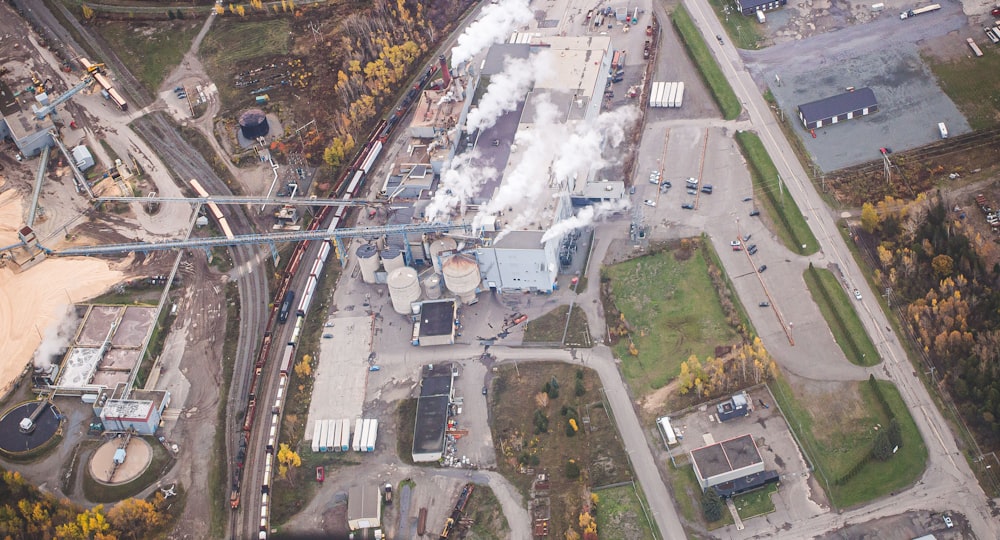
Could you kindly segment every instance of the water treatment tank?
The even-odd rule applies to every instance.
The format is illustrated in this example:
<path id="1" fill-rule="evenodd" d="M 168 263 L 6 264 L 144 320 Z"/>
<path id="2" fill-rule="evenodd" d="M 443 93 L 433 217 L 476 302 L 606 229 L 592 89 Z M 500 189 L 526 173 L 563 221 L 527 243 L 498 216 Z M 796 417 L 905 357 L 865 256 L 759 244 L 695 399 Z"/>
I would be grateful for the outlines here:
<path id="1" fill-rule="evenodd" d="M 430 300 L 435 300 L 440 298 L 442 294 L 441 285 L 441 277 L 437 274 L 432 274 L 423 279 L 423 288 L 425 296 Z"/>
<path id="2" fill-rule="evenodd" d="M 446 237 L 434 241 L 430 244 L 428 254 L 433 265 L 436 273 L 440 274 L 442 272 L 441 259 L 441 254 L 453 252 L 457 249 L 457 242 L 451 238 Z"/>
<path id="3" fill-rule="evenodd" d="M 381 251 L 380 255 L 384 269 L 388 273 L 398 268 L 404 267 L 405 265 L 403 254 L 400 249 L 394 246 L 389 246 Z"/>
<path id="4" fill-rule="evenodd" d="M 362 244 L 357 249 L 356 253 L 361 272 L 362 278 L 365 283 L 372 284 L 376 282 L 375 274 L 379 267 L 378 251 L 375 245 L 369 244 Z"/>
<path id="5" fill-rule="evenodd" d="M 476 260 L 471 256 L 460 254 L 449 258 L 442 263 L 442 271 L 446 288 L 456 295 L 460 301 L 467 304 L 474 303 L 476 299 L 476 292 L 480 285 L 481 281 L 479 266 Z"/>
<path id="6" fill-rule="evenodd" d="M 409 267 L 402 267 L 394 270 L 388 274 L 387 281 L 390 299 L 394 310 L 401 315 L 409 314 L 411 310 L 411 303 L 419 300 L 421 291 L 416 270 Z"/>

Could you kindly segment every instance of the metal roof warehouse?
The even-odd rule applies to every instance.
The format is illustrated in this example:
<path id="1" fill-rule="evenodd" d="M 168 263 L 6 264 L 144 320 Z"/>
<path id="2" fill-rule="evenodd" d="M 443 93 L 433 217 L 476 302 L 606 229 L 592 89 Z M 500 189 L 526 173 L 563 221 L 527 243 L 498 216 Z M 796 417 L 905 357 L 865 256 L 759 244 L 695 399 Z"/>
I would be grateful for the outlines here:
<path id="1" fill-rule="evenodd" d="M 865 87 L 797 106 L 799 117 L 806 129 L 814 129 L 857 117 L 871 114 L 878 111 L 878 103 L 873 91 L 869 88 Z"/>

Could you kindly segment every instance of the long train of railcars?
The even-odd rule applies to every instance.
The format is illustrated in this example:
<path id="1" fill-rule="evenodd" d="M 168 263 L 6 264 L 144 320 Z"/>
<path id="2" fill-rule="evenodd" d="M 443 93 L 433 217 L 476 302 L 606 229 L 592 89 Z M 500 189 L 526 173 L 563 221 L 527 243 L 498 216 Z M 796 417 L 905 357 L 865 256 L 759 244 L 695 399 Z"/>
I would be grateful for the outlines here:
<path id="1" fill-rule="evenodd" d="M 260 539 L 266 538 L 269 527 L 269 497 L 276 453 L 275 447 L 280 429 L 280 422 L 289 374 L 293 368 L 296 349 L 302 328 L 328 257 L 333 248 L 332 241 L 325 239 L 310 267 L 310 273 L 296 310 L 292 338 L 284 344 L 279 367 L 278 391 L 271 412 L 271 417 L 265 449 L 265 466 L 261 482 Z M 355 198 L 363 187 L 367 176 L 399 121 L 406 115 L 422 90 L 439 69 L 436 63 L 427 69 L 419 81 L 409 90 L 400 104 L 387 119 L 378 124 L 350 166 L 339 178 L 334 193 L 337 197 L 348 199 Z M 276 302 L 272 309 L 254 367 L 243 425 L 243 438 L 234 470 L 230 505 L 235 510 L 239 505 L 239 497 L 245 453 L 243 449 L 249 441 L 257 409 L 256 402 L 262 373 L 272 346 L 272 330 L 280 314 L 280 303 Z M 310 241 L 303 241 L 296 244 L 274 298 L 283 301 L 289 297 L 292 278 L 297 274 Z M 317 230 L 333 211 L 327 230 L 332 232 L 345 222 L 347 206 L 322 207 L 308 229 Z M 200 196 L 208 196 L 199 192 Z"/>
<path id="2" fill-rule="evenodd" d="M 230 227 L 226 218 L 217 204 L 213 202 L 209 202 L 205 204 L 225 236 L 229 239 L 233 239 L 234 235 Z M 208 193 L 196 179 L 193 179 L 189 182 L 199 197 L 204 198 L 211 197 Z"/>

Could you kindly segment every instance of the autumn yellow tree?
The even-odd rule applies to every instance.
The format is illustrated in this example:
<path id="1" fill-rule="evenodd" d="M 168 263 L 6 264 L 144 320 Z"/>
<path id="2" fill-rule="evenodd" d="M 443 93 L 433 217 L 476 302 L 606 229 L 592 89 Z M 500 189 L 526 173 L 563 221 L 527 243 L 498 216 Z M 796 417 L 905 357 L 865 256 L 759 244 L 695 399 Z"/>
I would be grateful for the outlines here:
<path id="1" fill-rule="evenodd" d="M 879 222 L 879 216 L 874 206 L 870 202 L 866 202 L 862 205 L 861 218 L 861 223 L 862 227 L 867 233 L 871 234 L 878 228 Z"/>
<path id="2" fill-rule="evenodd" d="M 941 278 L 948 276 L 952 274 L 954 270 L 954 261 L 950 256 L 942 254 L 934 257 L 931 264 L 934 271 L 940 279 Z"/>
<path id="3" fill-rule="evenodd" d="M 116 530 L 120 532 L 121 538 L 139 540 L 147 537 L 148 533 L 154 530 L 163 523 L 163 517 L 152 503 L 141 499 L 129 498 L 117 504 L 108 512 L 107 519 Z"/>
<path id="4" fill-rule="evenodd" d="M 285 443 L 280 443 L 277 459 L 279 464 L 279 475 L 283 478 L 288 478 L 288 472 L 290 468 L 297 468 L 301 466 L 301 457 Z"/>
<path id="5" fill-rule="evenodd" d="M 81 5 L 83 17 L 88 20 L 93 18 L 95 13 L 92 8 L 84 4 L 85 5 Z"/>
<path id="6" fill-rule="evenodd" d="M 307 354 L 303 356 L 300 362 L 295 365 L 294 370 L 297 376 L 301 378 L 308 378 L 311 374 L 311 356 Z"/>
<path id="7" fill-rule="evenodd" d="M 111 540 L 117 538 L 110 533 L 110 525 L 103 514 L 103 505 L 98 505 L 93 508 L 80 513 L 76 516 L 76 520 L 57 527 L 56 531 L 56 535 L 58 539 L 79 540 Z"/>

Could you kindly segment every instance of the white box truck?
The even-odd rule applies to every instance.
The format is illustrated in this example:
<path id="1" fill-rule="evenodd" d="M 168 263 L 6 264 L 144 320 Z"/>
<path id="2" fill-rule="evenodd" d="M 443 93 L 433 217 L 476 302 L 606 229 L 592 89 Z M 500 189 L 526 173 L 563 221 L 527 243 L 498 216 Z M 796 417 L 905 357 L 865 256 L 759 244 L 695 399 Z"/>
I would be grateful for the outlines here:
<path id="1" fill-rule="evenodd" d="M 328 448 L 332 451 L 337 452 L 341 452 L 341 446 L 342 422 L 338 420 L 331 421 L 333 425 L 332 434 L 328 441 Z"/>
<path id="2" fill-rule="evenodd" d="M 659 91 L 661 83 L 659 82 L 653 82 L 650 90 L 649 99 L 649 107 L 657 107 L 657 95 Z"/>
<path id="3" fill-rule="evenodd" d="M 319 452 L 327 452 L 328 450 L 326 444 L 327 435 L 328 435 L 329 422 L 325 420 L 318 421 L 321 425 L 319 448 Z"/>
<path id="4" fill-rule="evenodd" d="M 948 131 L 946 127 L 945 123 L 941 122 L 939 124 L 938 122 L 938 127 L 940 135 L 941 138 L 944 139 L 948 138 Z"/>
<path id="5" fill-rule="evenodd" d="M 363 434 L 362 430 L 363 420 L 358 418 L 355 423 L 355 428 L 353 437 L 352 442 L 352 450 L 356 452 L 360 451 L 361 439 Z"/>
<path id="6" fill-rule="evenodd" d="M 342 424 L 342 432 L 340 444 L 341 444 L 341 450 L 347 452 L 350 448 L 350 422 L 348 419 L 339 420 Z"/>
<path id="7" fill-rule="evenodd" d="M 375 447 L 377 437 L 378 419 L 372 419 L 369 427 L 369 431 L 367 443 L 368 444 L 367 449 L 368 452 L 373 452 Z"/>
<path id="8" fill-rule="evenodd" d="M 368 446 L 370 432 L 371 419 L 364 419 L 362 425 L 362 436 L 360 440 L 360 452 L 368 452 Z"/>
<path id="9" fill-rule="evenodd" d="M 319 441 L 321 433 L 321 429 L 322 425 L 321 421 L 314 421 L 314 427 L 313 434 L 311 444 L 311 449 L 313 453 L 319 452 Z"/>

